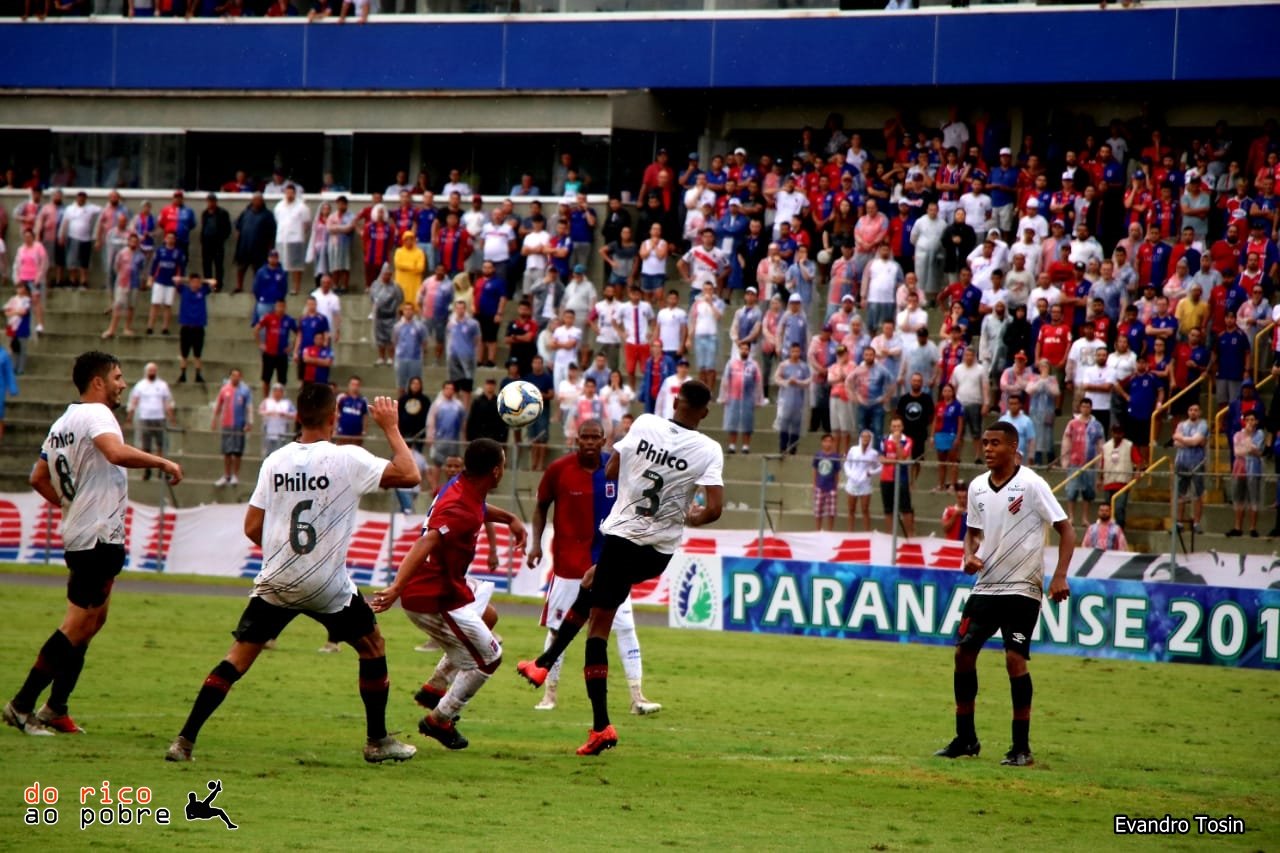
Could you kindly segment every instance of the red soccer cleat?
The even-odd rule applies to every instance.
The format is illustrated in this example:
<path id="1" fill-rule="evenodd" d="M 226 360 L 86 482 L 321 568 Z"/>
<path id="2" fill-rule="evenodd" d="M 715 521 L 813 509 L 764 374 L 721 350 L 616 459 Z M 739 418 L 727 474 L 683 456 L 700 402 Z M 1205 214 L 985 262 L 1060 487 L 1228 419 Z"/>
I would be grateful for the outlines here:
<path id="1" fill-rule="evenodd" d="M 34 716 L 37 723 L 52 732 L 59 734 L 76 734 L 85 732 L 68 714 L 56 715 L 46 706 L 40 709 Z"/>
<path id="2" fill-rule="evenodd" d="M 535 687 L 541 687 L 544 683 L 549 673 L 549 669 L 538 666 L 536 661 L 520 661 L 517 665 L 517 673 Z"/>
<path id="3" fill-rule="evenodd" d="M 616 747 L 618 739 L 615 727 L 611 724 L 601 731 L 589 730 L 589 737 L 587 742 L 576 750 L 576 754 L 582 756 L 597 755 L 606 750 Z"/>

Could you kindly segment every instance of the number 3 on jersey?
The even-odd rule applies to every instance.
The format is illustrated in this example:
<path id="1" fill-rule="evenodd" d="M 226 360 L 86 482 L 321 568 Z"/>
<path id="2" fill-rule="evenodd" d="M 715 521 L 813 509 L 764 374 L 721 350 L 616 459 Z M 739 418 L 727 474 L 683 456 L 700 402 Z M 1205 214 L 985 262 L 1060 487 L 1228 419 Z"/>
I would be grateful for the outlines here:
<path id="1" fill-rule="evenodd" d="M 59 490 L 62 496 L 69 502 L 73 501 L 77 493 L 68 458 L 64 455 L 58 454 L 55 458 L 54 468 L 59 480 Z"/>
<path id="2" fill-rule="evenodd" d="M 664 484 L 662 476 L 653 469 L 647 469 L 640 475 L 645 479 L 649 480 L 653 483 L 650 488 L 642 490 L 641 494 L 648 502 L 635 508 L 637 515 L 648 517 L 655 516 L 660 506 L 661 494 Z"/>
<path id="3" fill-rule="evenodd" d="M 289 538 L 290 544 L 296 554 L 305 555 L 311 552 L 316 547 L 317 534 L 313 525 L 301 520 L 301 514 L 313 506 L 313 500 L 304 500 L 297 503 L 291 511 L 291 517 Z"/>

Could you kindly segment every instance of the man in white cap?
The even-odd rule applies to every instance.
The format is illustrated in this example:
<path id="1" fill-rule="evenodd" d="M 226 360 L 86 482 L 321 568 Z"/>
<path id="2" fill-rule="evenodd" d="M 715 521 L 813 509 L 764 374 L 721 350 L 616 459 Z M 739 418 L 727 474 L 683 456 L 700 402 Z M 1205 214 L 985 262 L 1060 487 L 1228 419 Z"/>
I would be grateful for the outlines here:
<path id="1" fill-rule="evenodd" d="M 1061 178 L 1061 189 L 1052 195 L 1050 205 L 1050 212 L 1054 219 L 1062 219 L 1068 233 L 1073 233 L 1076 207 L 1075 202 L 1079 194 L 1075 187 L 1075 174 L 1074 170 L 1063 171 Z"/>
<path id="2" fill-rule="evenodd" d="M 1049 234 L 1049 224 L 1039 210 L 1039 199 L 1032 197 L 1026 200 L 1025 215 L 1020 218 L 1017 228 L 1018 234 L 1023 234 L 1028 227 L 1032 230 L 1037 244 Z"/>
<path id="3" fill-rule="evenodd" d="M 987 189 L 991 195 L 992 213 L 995 224 L 1007 238 L 1014 239 L 1015 201 L 1017 194 L 1018 168 L 1013 164 L 1011 148 L 1006 147 L 999 149 L 999 163 L 991 168 Z"/>

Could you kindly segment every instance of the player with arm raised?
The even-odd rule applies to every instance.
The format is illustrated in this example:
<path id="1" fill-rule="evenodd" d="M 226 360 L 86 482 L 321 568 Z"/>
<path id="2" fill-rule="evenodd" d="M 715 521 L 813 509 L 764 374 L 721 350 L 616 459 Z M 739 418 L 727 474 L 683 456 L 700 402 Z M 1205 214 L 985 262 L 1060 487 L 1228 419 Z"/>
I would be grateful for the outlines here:
<path id="1" fill-rule="evenodd" d="M 1003 638 L 1013 706 L 1012 744 L 1001 765 L 1026 767 L 1035 763 L 1028 743 L 1032 700 L 1032 680 L 1028 670 L 1031 638 L 1037 626 L 1043 596 L 1045 527 L 1052 526 L 1059 535 L 1057 563 L 1048 591 L 1053 601 L 1060 602 L 1070 597 L 1067 574 L 1076 536 L 1064 510 L 1044 480 L 1030 469 L 1017 463 L 1018 435 L 1016 428 L 1007 422 L 996 422 L 980 436 L 987 470 L 969 484 L 964 571 L 978 576 L 960 622 L 955 654 L 954 690 L 956 706 L 956 737 L 935 755 L 948 758 L 979 755 L 980 747 L 974 724 L 974 707 L 978 688 L 976 662 L 983 645 L 999 630 Z"/>
<path id="2" fill-rule="evenodd" d="M 297 408 L 301 431 L 298 440 L 280 448 L 264 460 L 245 515 L 245 535 L 262 549 L 263 563 L 247 605 L 233 634 L 235 639 L 227 655 L 206 678 L 183 729 L 167 750 L 168 761 L 189 761 L 201 727 L 224 700 L 229 690 L 250 668 L 268 641 L 274 640 L 297 615 L 305 615 L 324 625 L 332 637 L 351 644 L 359 656 L 359 693 L 365 709 L 367 737 L 363 758 L 372 763 L 412 759 L 417 749 L 386 734 L 385 712 L 389 688 L 384 641 L 371 608 L 359 593 L 346 570 L 346 552 L 356 525 L 359 497 L 382 488 L 412 488 L 420 482 L 419 470 L 398 428 L 397 402 L 385 397 L 375 398 L 370 412 L 389 443 L 393 458 L 388 462 L 355 445 L 332 444 L 337 416 L 336 398 L 329 384 L 307 383 L 298 394 Z"/>
<path id="3" fill-rule="evenodd" d="M 605 478 L 606 466 L 612 455 L 602 453 L 606 433 L 600 421 L 591 419 L 579 424 L 577 453 L 562 457 L 550 465 L 540 480 L 527 563 L 530 568 L 536 568 L 543 558 L 541 543 L 549 511 L 555 506 L 551 551 L 553 575 L 547 594 L 541 622 L 548 630 L 546 647 L 550 647 L 565 620 L 572 617 L 572 604 L 577 600 L 583 575 L 598 561 L 604 538 L 600 528 L 616 503 L 618 482 Z M 619 655 L 622 659 L 631 696 L 632 714 L 644 715 L 661 711 L 661 705 L 647 700 L 643 695 L 641 650 L 636 633 L 631 599 L 629 595 L 617 610 L 613 622 Z M 562 655 L 551 667 L 544 685 L 544 697 L 535 707 L 538 711 L 555 709 Z"/>
<path id="4" fill-rule="evenodd" d="M 125 518 L 127 503 L 127 481 L 124 468 L 158 468 L 168 475 L 172 484 L 181 481 L 182 471 L 176 463 L 126 445 L 112 410 L 118 407 L 126 386 L 118 359 L 107 353 L 91 351 L 77 357 L 71 377 L 81 397 L 53 423 L 28 481 L 35 491 L 63 512 L 60 527 L 68 573 L 66 614 L 59 628 L 44 643 L 20 691 L 3 707 L 4 722 L 32 736 L 82 732 L 67 712 L 67 704 L 84 664 L 88 645 L 105 624 L 113 582 L 125 563 Z M 32 713 L 38 696 L 52 684 L 45 706 Z"/>
<path id="5" fill-rule="evenodd" d="M 393 583 L 373 597 L 375 612 L 385 612 L 400 598 L 409 620 L 436 641 L 446 652 L 431 682 L 450 685 L 419 724 L 419 732 L 452 750 L 465 749 L 470 744 L 455 727 L 455 718 L 501 664 L 502 647 L 473 605 L 475 597 L 466 577 L 475 555 L 477 536 L 488 521 L 509 526 L 515 550 L 524 546 L 525 529 L 521 521 L 511 513 L 486 503 L 486 498 L 502 481 L 506 460 L 502 445 L 488 437 L 470 441 L 464 454 L 462 473 L 449 482 L 438 494 L 424 522 L 423 534 L 402 560 Z"/>
<path id="6" fill-rule="evenodd" d="M 684 527 L 710 524 L 720 517 L 723 505 L 723 451 L 718 444 L 696 430 L 707 414 L 712 391 L 703 383 L 692 379 L 680 388 L 671 421 L 645 414 L 638 417 L 625 437 L 616 443 L 605 470 L 605 478 L 618 480 L 618 499 L 600 528 L 604 540 L 597 564 L 584 574 L 580 593 L 551 645 L 535 661 L 520 661 L 517 672 L 537 687 L 545 682 L 549 669 L 589 619 L 584 676 L 593 711 L 593 725 L 587 742 L 576 751 L 580 755 L 595 755 L 617 745 L 617 735 L 607 712 L 608 639 L 616 610 L 625 602 L 634 584 L 660 576 L 683 539 Z M 706 505 L 693 505 L 694 492 L 705 486 Z"/>

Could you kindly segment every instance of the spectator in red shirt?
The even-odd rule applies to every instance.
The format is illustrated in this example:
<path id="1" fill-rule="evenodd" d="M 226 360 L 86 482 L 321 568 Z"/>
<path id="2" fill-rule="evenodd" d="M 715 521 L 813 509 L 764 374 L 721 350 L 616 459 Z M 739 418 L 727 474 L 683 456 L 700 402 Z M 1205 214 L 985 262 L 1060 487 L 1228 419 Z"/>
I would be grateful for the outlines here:
<path id="1" fill-rule="evenodd" d="M 293 348 L 291 335 L 297 333 L 298 327 L 297 321 L 286 313 L 286 301 L 280 300 L 275 303 L 273 312 L 263 316 L 254 327 L 262 357 L 262 380 L 264 400 L 269 396 L 272 373 L 276 375 L 279 382 L 283 385 L 287 384 L 289 355 Z"/>
<path id="2" fill-rule="evenodd" d="M 395 251 L 398 246 L 396 227 L 387 219 L 387 212 L 383 204 L 373 206 L 370 223 L 364 228 L 364 261 L 365 285 L 366 291 L 378 277 L 384 264 L 391 263 Z"/>
<path id="3" fill-rule="evenodd" d="M 1061 305 L 1050 305 L 1049 321 L 1041 326 L 1036 345 L 1036 361 L 1048 360 L 1060 383 L 1065 381 L 1065 368 L 1067 357 L 1072 341 L 1071 327 L 1064 319 Z"/>
<path id="4" fill-rule="evenodd" d="M 664 185 L 669 186 L 676 176 L 674 170 L 669 164 L 668 151 L 664 148 L 660 148 L 657 153 L 655 161 L 645 168 L 637 200 L 644 200 L 650 191 L 655 190 Z M 663 173 L 667 175 L 666 182 L 660 182 L 660 177 Z"/>
<path id="5" fill-rule="evenodd" d="M 1239 221 L 1234 221 L 1227 225 L 1225 236 L 1213 243 L 1209 250 L 1213 266 L 1222 276 L 1224 280 L 1229 280 L 1234 278 L 1238 272 L 1241 246 Z"/>

